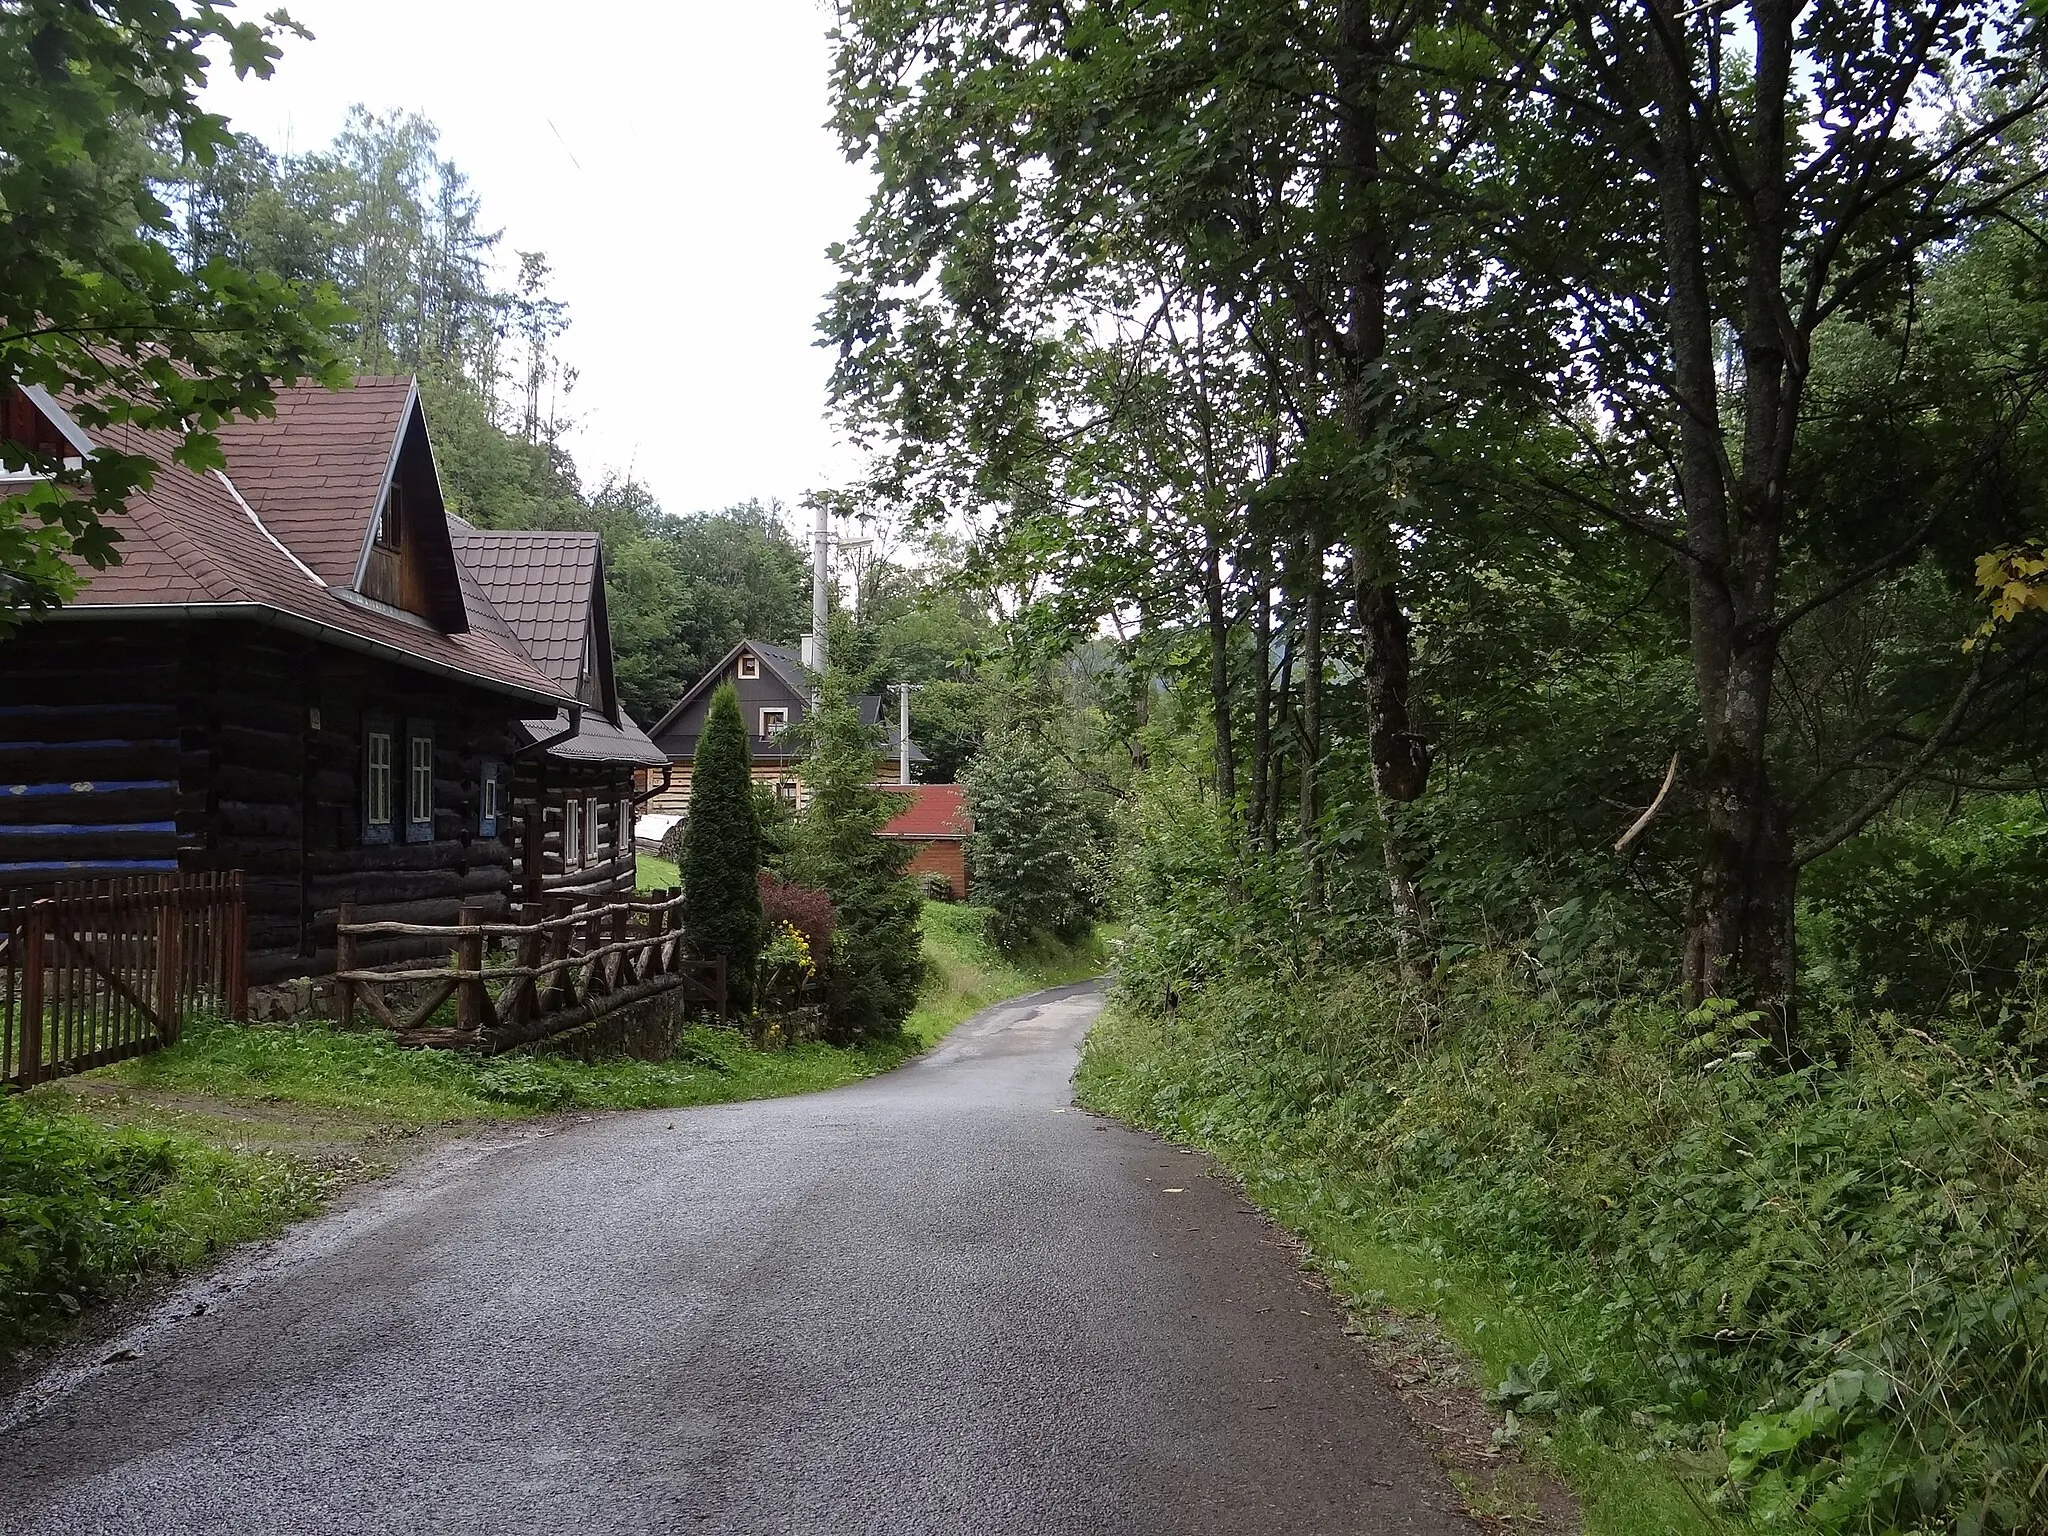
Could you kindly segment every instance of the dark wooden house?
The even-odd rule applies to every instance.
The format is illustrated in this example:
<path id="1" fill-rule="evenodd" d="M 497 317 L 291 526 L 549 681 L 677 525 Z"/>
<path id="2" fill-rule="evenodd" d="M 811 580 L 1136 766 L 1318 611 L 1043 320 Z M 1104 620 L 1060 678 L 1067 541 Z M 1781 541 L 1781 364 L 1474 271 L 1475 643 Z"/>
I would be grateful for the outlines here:
<path id="1" fill-rule="evenodd" d="M 516 887 L 507 811 L 531 721 L 568 711 L 578 692 L 528 656 L 509 624 L 476 624 L 475 586 L 456 557 L 417 388 L 410 379 L 363 379 L 351 391 L 285 390 L 275 419 L 223 429 L 228 471 L 196 474 L 171 463 L 170 442 L 109 430 L 106 443 L 149 450 L 165 468 L 118 520 L 122 564 L 88 576 L 75 601 L 0 643 L 0 887 L 150 871 L 245 871 L 251 979 L 260 982 L 332 969 L 336 908 L 354 901 L 365 918 L 450 922 L 466 897 L 508 903 Z M 50 397 L 19 393 L 0 407 L 88 453 L 96 445 Z M 406 952 L 399 940 L 365 948 L 369 963 Z"/>
<path id="2" fill-rule="evenodd" d="M 594 532 L 479 530 L 457 520 L 453 525 L 454 547 L 468 577 L 471 623 L 516 645 L 576 700 L 547 717 L 521 721 L 522 746 L 514 756 L 505 830 L 514 856 L 514 887 L 524 901 L 562 892 L 590 896 L 633 890 L 635 878 L 635 772 L 653 772 L 657 788 L 667 758 L 620 706 L 615 683 L 600 540 Z"/>
<path id="3" fill-rule="evenodd" d="M 670 818 L 687 814 L 691 770 L 713 691 L 723 681 L 734 682 L 749 735 L 753 777 L 793 806 L 801 802 L 800 755 L 785 732 L 809 714 L 812 687 L 796 652 L 785 646 L 745 639 L 697 681 L 648 733 L 670 764 L 668 789 L 653 794 L 646 804 L 648 812 Z M 878 757 L 878 779 L 894 783 L 900 774 L 900 746 L 892 729 Z M 878 694 L 858 698 L 864 723 L 881 729 L 888 701 Z M 909 748 L 912 767 L 929 759 L 912 741 Z"/>

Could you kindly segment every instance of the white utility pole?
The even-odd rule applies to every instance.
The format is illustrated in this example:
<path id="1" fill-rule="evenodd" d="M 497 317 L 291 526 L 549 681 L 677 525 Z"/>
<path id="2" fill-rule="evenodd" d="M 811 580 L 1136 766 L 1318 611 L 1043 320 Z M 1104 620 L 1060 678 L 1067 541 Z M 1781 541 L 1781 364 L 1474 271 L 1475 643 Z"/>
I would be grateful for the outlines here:
<path id="1" fill-rule="evenodd" d="M 828 590 L 831 540 L 828 511 L 821 501 L 816 511 L 813 559 L 813 590 L 812 594 L 813 628 L 805 662 L 821 679 L 827 665 Z"/>
<path id="2" fill-rule="evenodd" d="M 911 785 L 910 756 L 910 733 L 909 729 L 911 684 L 903 683 L 896 686 L 899 693 L 899 786 Z"/>

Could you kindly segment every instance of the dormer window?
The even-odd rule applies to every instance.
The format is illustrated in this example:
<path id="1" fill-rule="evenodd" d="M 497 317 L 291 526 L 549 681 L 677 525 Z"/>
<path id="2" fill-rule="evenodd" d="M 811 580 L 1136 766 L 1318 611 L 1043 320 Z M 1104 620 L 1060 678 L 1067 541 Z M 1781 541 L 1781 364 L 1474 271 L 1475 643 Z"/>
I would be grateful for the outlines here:
<path id="1" fill-rule="evenodd" d="M 380 513 L 375 540 L 379 546 L 394 551 L 400 548 L 402 520 L 402 488 L 395 484 L 389 490 Z"/>
<path id="2" fill-rule="evenodd" d="M 741 653 L 737 663 L 737 676 L 744 681 L 758 679 L 760 675 L 760 667 L 759 658 L 749 653 Z"/>

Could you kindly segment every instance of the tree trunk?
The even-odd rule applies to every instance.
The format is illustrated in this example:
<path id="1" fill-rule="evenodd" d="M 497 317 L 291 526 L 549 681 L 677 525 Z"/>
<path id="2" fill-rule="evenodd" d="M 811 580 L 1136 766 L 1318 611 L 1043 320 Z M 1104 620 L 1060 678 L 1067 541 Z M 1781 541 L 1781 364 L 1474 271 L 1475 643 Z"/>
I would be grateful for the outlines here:
<path id="1" fill-rule="evenodd" d="M 1428 945 L 1434 918 L 1418 881 L 1425 854 L 1405 832 L 1399 808 L 1419 798 L 1426 787 L 1431 755 L 1412 725 L 1409 709 L 1411 650 L 1409 622 L 1400 601 L 1398 549 L 1382 509 L 1362 509 L 1354 549 L 1354 608 L 1361 631 L 1368 741 L 1381 817 L 1390 900 L 1403 950 Z M 1343 398 L 1346 424 L 1363 450 L 1385 434 L 1383 383 L 1391 247 L 1380 162 L 1380 98 L 1384 81 L 1384 48 L 1375 31 L 1372 0 L 1345 0 L 1338 14 L 1337 80 L 1341 105 L 1338 158 L 1353 222 L 1346 255 L 1348 306 Z"/>
<path id="2" fill-rule="evenodd" d="M 1297 720 L 1298 836 L 1303 866 L 1304 894 L 1310 911 L 1320 911 L 1324 904 L 1323 861 L 1321 843 L 1322 794 L 1321 787 L 1323 662 L 1326 582 L 1323 566 L 1325 552 L 1318 537 L 1309 539 L 1302 608 L 1302 683 Z"/>
<path id="3" fill-rule="evenodd" d="M 1413 729 L 1409 712 L 1410 652 L 1409 624 L 1392 582 L 1373 580 L 1362 554 L 1357 561 L 1354 603 L 1364 644 L 1364 672 L 1374 784 L 1381 814 L 1384 859 L 1397 936 L 1404 951 L 1428 943 L 1434 927 L 1433 910 L 1418 880 L 1427 855 L 1410 833 L 1400 812 L 1424 793 L 1431 757 L 1427 744 Z"/>
<path id="4" fill-rule="evenodd" d="M 1210 684 L 1214 719 L 1217 793 L 1226 816 L 1236 817 L 1237 782 L 1234 738 L 1232 723 L 1229 653 L 1230 624 L 1221 573 L 1220 550 L 1212 529 L 1206 533 L 1204 588 L 1210 651 Z"/>
<path id="5" fill-rule="evenodd" d="M 1789 1049 L 1796 959 L 1793 915 L 1796 875 L 1786 812 L 1770 781 L 1768 735 L 1785 488 L 1797 415 L 1798 379 L 1789 379 L 1782 287 L 1789 204 L 1784 172 L 1793 8 L 1782 0 L 1763 0 L 1753 9 L 1758 47 L 1754 86 L 1742 349 L 1743 437 L 1739 470 L 1731 467 L 1723 432 L 1703 217 L 1704 157 L 1694 117 L 1692 47 L 1673 0 L 1653 0 L 1659 40 L 1649 51 L 1657 97 L 1655 176 L 1669 285 L 1666 313 L 1679 441 L 1679 478 L 1691 564 L 1689 594 L 1691 644 L 1706 752 L 1701 773 L 1708 825 L 1687 933 L 1685 983 L 1690 997 L 1734 996 L 1763 1012 L 1771 1037 Z"/>
<path id="6" fill-rule="evenodd" d="M 1262 545 L 1254 562 L 1257 591 L 1254 614 L 1256 668 L 1254 689 L 1252 788 L 1247 831 L 1249 845 L 1258 847 L 1273 803 L 1272 768 L 1272 703 L 1273 699 L 1271 651 L 1272 623 L 1270 555 Z"/>

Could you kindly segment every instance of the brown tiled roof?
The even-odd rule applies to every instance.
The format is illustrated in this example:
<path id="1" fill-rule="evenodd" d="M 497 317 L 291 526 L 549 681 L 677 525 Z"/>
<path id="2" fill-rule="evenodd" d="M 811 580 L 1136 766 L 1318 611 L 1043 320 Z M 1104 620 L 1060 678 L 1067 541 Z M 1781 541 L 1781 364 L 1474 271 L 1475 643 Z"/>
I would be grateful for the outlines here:
<path id="1" fill-rule="evenodd" d="M 334 392 L 314 384 L 278 390 L 274 419 L 226 423 L 217 430 L 235 486 L 277 536 L 329 585 L 351 586 L 414 390 L 410 377 L 362 377 L 350 388 Z"/>
<path id="2" fill-rule="evenodd" d="M 621 710 L 621 724 L 615 726 L 599 712 L 585 708 L 575 735 L 550 744 L 547 755 L 568 762 L 598 762 L 657 767 L 669 763 L 668 755 L 650 739 L 632 719 Z M 559 711 L 551 719 L 522 721 L 522 728 L 533 743 L 559 735 L 568 723 L 567 711 Z"/>
<path id="3" fill-rule="evenodd" d="M 559 702 L 568 692 L 531 662 L 517 645 L 487 631 L 446 634 L 408 615 L 346 599 L 319 578 L 305 554 L 236 497 L 240 487 L 219 474 L 197 475 L 171 462 L 174 436 L 112 427 L 95 435 L 108 446 L 148 454 L 161 466 L 151 491 L 134 496 L 111 525 L 121 534 L 121 563 L 103 572 L 84 571 L 85 588 L 55 617 L 85 619 L 142 611 L 190 610 L 194 617 L 243 610 L 258 620 L 269 614 L 291 627 L 535 701 Z"/>
<path id="4" fill-rule="evenodd" d="M 958 840 L 971 835 L 972 823 L 966 803 L 964 787 L 956 784 L 902 785 L 881 786 L 891 793 L 906 796 L 909 804 L 881 829 L 880 836 L 925 840 Z"/>
<path id="5" fill-rule="evenodd" d="M 595 532 L 479 529 L 451 519 L 450 534 L 458 559 L 537 665 L 571 692 L 582 679 L 600 551 L 600 538 Z"/>

